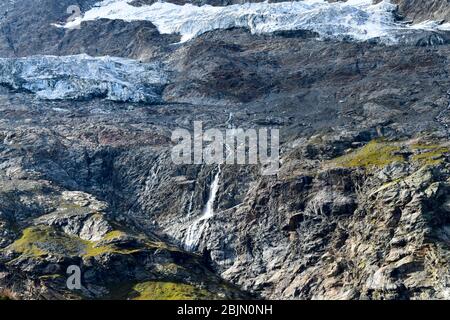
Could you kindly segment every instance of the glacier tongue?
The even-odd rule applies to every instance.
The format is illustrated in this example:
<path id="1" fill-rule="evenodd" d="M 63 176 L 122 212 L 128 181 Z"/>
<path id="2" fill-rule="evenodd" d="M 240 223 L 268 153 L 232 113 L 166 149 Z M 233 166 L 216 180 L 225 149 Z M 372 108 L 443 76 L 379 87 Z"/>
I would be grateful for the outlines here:
<path id="1" fill-rule="evenodd" d="M 114 57 L 92 57 L 83 54 L 71 56 L 35 56 L 23 58 L 0 58 L 0 83 L 18 90 L 26 90 L 36 94 L 39 98 L 50 99 L 79 99 L 99 97 L 114 101 L 155 103 L 161 101 L 160 94 L 167 79 L 163 66 L 159 63 L 140 63 L 134 60 Z"/>
<path id="2" fill-rule="evenodd" d="M 345 2 L 336 2 L 330 3 L 324 0 L 308 0 L 293 2 L 265 3 L 250 3 L 238 4 L 222 7 L 217 7 L 206 5 L 200 7 L 190 4 L 182 6 L 170 3 L 161 2 L 137 7 L 130 4 L 132 0 L 106 0 L 98 3 L 81 17 L 63 27 L 69 28 L 79 24 L 83 21 L 90 21 L 102 18 L 129 21 L 137 21 L 144 20 L 151 21 L 158 29 L 160 33 L 171 34 L 181 34 L 183 43 L 207 31 L 237 27 L 243 27 L 248 29 L 253 33 L 265 33 L 290 30 L 309 30 L 317 33 L 324 38 L 350 38 L 360 41 L 376 38 L 380 38 L 387 43 L 396 42 L 396 34 L 403 31 L 420 29 L 420 26 L 412 27 L 395 21 L 394 12 L 397 6 L 386 0 L 374 5 L 372 0 L 349 0 Z M 442 27 L 436 24 L 433 29 L 438 30 Z"/>

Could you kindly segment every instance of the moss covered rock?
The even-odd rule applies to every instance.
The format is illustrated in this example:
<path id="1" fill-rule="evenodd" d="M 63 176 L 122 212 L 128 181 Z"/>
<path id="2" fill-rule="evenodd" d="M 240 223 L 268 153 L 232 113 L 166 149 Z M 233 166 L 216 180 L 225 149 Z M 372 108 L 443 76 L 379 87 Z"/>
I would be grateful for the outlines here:
<path id="1" fill-rule="evenodd" d="M 217 299 L 217 296 L 208 291 L 189 284 L 170 282 L 149 281 L 136 284 L 133 288 L 134 293 L 132 293 L 132 299 L 137 300 L 194 300 Z M 138 296 L 133 296 L 136 292 Z"/>

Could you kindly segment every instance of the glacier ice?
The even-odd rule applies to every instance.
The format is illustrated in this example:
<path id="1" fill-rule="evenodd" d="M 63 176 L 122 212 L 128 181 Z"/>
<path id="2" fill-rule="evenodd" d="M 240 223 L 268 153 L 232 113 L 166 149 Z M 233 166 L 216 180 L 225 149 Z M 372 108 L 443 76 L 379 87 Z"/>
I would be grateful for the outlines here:
<path id="1" fill-rule="evenodd" d="M 160 63 L 141 63 L 135 60 L 115 57 L 91 57 L 85 54 L 69 56 L 36 56 L 21 58 L 0 58 L 0 83 L 17 90 L 26 90 L 35 94 L 39 97 L 45 99 L 79 99 L 99 97 L 115 101 L 143 102 L 152 103 L 159 102 L 162 89 L 167 80 L 164 68 Z"/>
<path id="2" fill-rule="evenodd" d="M 158 29 L 161 34 L 180 34 L 182 43 L 208 31 L 219 29 L 226 29 L 236 27 L 243 27 L 248 29 L 253 33 L 268 33 L 277 31 L 296 30 L 309 30 L 317 33 L 324 38 L 349 38 L 359 41 L 380 38 L 387 43 L 396 42 L 395 34 L 403 31 L 420 29 L 447 30 L 449 26 L 429 23 L 414 26 L 398 23 L 395 19 L 394 12 L 397 6 L 386 0 L 373 4 L 373 0 L 349 0 L 345 2 L 336 2 L 330 3 L 324 0 L 308 0 L 293 2 L 265 3 L 248 3 L 219 7 L 205 5 L 200 7 L 191 4 L 179 5 L 163 2 L 157 2 L 151 5 L 145 5 L 137 7 L 130 4 L 132 0 L 106 0 L 98 3 L 81 17 L 65 25 L 68 29 L 85 21 L 90 21 L 102 18 L 107 19 L 117 19 L 127 21 L 151 21 Z"/>

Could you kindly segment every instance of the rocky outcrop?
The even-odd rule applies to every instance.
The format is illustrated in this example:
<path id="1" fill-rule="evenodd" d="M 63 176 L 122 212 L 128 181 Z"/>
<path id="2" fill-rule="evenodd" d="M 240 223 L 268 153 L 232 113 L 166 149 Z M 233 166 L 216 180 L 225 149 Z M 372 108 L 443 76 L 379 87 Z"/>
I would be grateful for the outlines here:
<path id="1" fill-rule="evenodd" d="M 448 181 L 446 155 L 449 149 L 445 147 L 422 145 L 411 145 L 403 141 L 398 150 L 379 145 L 375 154 L 370 153 L 371 144 L 346 156 L 328 161 L 317 171 L 301 171 L 294 175 L 289 171 L 283 172 L 286 177 L 271 181 L 262 181 L 247 193 L 246 199 L 240 207 L 220 214 L 205 241 L 206 250 L 215 261 L 225 278 L 235 281 L 248 290 L 261 292 L 270 298 L 305 299 L 448 299 L 448 271 L 447 233 L 446 188 Z M 403 151 L 406 147 L 412 155 L 400 160 L 393 155 Z M 359 158 L 361 165 L 353 164 L 354 157 Z M 224 256 L 223 252 L 233 252 L 235 256 Z M 288 156 L 284 163 L 295 161 Z M 384 151 L 388 152 L 389 160 L 383 155 Z M 230 222 L 229 216 L 238 217 Z M 236 223 L 241 219 L 245 219 L 245 223 Z"/>
<path id="2" fill-rule="evenodd" d="M 38 205 L 46 208 L 41 213 L 50 212 L 39 216 L 40 212 L 35 212 L 36 217 L 30 226 L 30 219 L 19 220 L 17 215 L 3 217 L 2 231 L 13 229 L 11 237 L 4 237 L 0 257 L 1 270 L 0 275 L 0 286 L 7 289 L 11 296 L 16 299 L 84 299 L 89 298 L 138 299 L 152 293 L 154 299 L 167 298 L 171 297 L 159 296 L 154 292 L 147 292 L 155 285 L 171 286 L 171 293 L 178 298 L 236 299 L 250 296 L 223 281 L 206 268 L 199 256 L 185 252 L 160 240 L 157 236 L 140 234 L 129 225 L 125 228 L 117 219 L 113 219 L 106 204 L 85 193 L 69 191 L 63 191 L 58 195 L 59 190 L 47 182 L 43 181 L 31 189 L 17 183 L 16 192 L 29 192 L 29 196 L 23 196 L 15 204 L 30 207 Z M 78 290 L 69 290 L 66 284 L 66 270 L 73 265 L 80 267 L 83 273 L 82 287 Z"/>
<path id="3" fill-rule="evenodd" d="M 68 13 L 68 8 L 75 3 L 70 0 L 57 1 L 51 0 L 26 0 L 24 1 L 8 1 L 0 4 L 0 56 L 5 57 L 25 57 L 38 54 L 45 55 L 66 55 L 87 54 L 91 56 L 104 56 L 129 57 L 143 60 L 147 60 L 158 56 L 167 49 L 170 44 L 179 41 L 179 36 L 160 35 L 155 26 L 150 23 L 126 23 L 122 21 L 110 21 L 102 20 L 84 24 L 82 30 L 63 30 L 54 26 L 54 24 L 65 23 L 72 16 L 72 12 Z M 95 0 L 81 0 L 76 3 L 82 12 L 86 11 L 99 1 Z M 33 34 L 32 38 L 28 34 Z"/>
<path id="4" fill-rule="evenodd" d="M 430 20 L 442 20 L 447 22 L 450 17 L 450 8 L 449 10 L 448 5 L 445 1 L 435 0 L 393 0 L 393 3 L 397 4 L 399 7 L 398 9 L 400 14 L 406 18 L 412 20 L 416 22 L 420 22 Z"/>

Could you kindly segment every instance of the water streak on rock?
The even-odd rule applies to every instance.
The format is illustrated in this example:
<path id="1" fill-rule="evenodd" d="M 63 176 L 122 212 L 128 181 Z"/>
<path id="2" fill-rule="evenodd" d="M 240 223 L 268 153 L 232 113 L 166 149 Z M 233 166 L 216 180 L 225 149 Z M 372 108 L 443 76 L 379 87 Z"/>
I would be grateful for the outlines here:
<path id="1" fill-rule="evenodd" d="M 211 183 L 208 201 L 207 202 L 202 214 L 187 230 L 184 245 L 186 249 L 191 251 L 195 250 L 199 243 L 201 237 L 207 225 L 209 219 L 214 216 L 214 205 L 217 195 L 219 188 L 219 182 L 220 178 L 221 170 L 220 166 L 218 166 L 218 170 L 214 177 L 213 182 Z"/>

